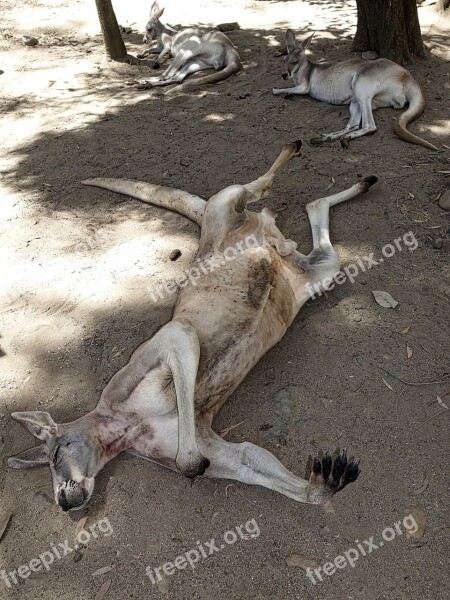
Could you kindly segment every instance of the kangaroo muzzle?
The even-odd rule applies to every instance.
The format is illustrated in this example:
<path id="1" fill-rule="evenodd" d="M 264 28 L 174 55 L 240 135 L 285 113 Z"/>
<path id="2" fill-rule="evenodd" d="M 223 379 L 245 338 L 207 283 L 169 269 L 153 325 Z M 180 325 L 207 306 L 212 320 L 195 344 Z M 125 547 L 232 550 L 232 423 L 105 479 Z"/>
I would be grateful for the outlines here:
<path id="1" fill-rule="evenodd" d="M 85 495 L 83 489 L 80 484 L 72 480 L 65 482 L 61 485 L 57 495 L 57 503 L 64 512 L 81 507 L 85 501 Z"/>

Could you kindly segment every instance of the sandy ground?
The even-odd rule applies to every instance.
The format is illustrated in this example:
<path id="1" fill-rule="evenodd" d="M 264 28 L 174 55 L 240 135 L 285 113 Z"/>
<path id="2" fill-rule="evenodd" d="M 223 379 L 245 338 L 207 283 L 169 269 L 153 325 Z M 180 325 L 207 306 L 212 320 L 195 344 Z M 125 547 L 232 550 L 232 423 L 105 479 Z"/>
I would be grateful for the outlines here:
<path id="1" fill-rule="evenodd" d="M 286 141 L 304 139 L 304 157 L 288 165 L 265 204 L 277 212 L 280 229 L 308 252 L 311 242 L 303 208 L 308 200 L 345 188 L 362 175 L 377 174 L 380 183 L 368 195 L 333 210 L 331 234 L 346 265 L 371 252 L 378 258 L 384 246 L 412 231 L 419 244 L 413 252 L 403 243 L 391 258 L 305 306 L 282 342 L 264 357 L 218 415 L 217 431 L 241 423 L 226 436 L 231 441 L 251 440 L 273 451 L 292 470 L 302 475 L 307 455 L 321 448 L 348 447 L 362 459 L 362 476 L 332 501 L 334 510 L 302 505 L 267 490 L 223 481 L 188 480 L 131 456 L 121 456 L 103 469 L 85 526 L 100 522 L 97 538 L 10 588 L 0 577 L 0 599 L 84 600 L 104 597 L 112 600 L 167 597 L 175 600 L 338 599 L 438 600 L 447 598 L 448 512 L 446 497 L 448 454 L 449 353 L 448 216 L 437 204 L 448 184 L 449 19 L 436 18 L 433 5 L 419 9 L 424 38 L 431 52 L 428 60 L 410 66 L 429 99 L 425 114 L 411 129 L 440 147 L 438 154 L 403 142 L 392 134 L 393 109 L 377 111 L 378 132 L 343 150 L 337 142 L 315 148 L 305 142 L 319 133 L 336 130 L 347 117 L 347 110 L 299 97 L 289 100 L 271 95 L 272 86 L 283 86 L 281 59 L 273 56 L 283 41 L 286 27 L 317 32 L 311 48 L 315 58 L 349 59 L 356 17 L 353 2 L 167 2 L 166 21 L 183 24 L 238 21 L 242 29 L 229 34 L 241 54 L 245 70 L 220 85 L 169 99 L 159 91 L 138 91 L 123 85 L 126 79 L 146 77 L 148 69 L 110 63 L 105 59 L 94 8 L 89 1 L 4 1 L 0 33 L 1 65 L 1 157 L 0 459 L 0 519 L 14 513 L 0 544 L 0 571 L 12 572 L 67 540 L 72 549 L 79 515 L 67 517 L 51 503 L 52 489 L 48 468 L 12 472 L 6 468 L 6 458 L 34 444 L 33 438 L 9 418 L 10 411 L 39 409 L 50 411 L 57 422 L 71 421 L 93 408 L 105 383 L 127 360 L 133 350 L 170 318 L 175 295 L 153 304 L 151 290 L 186 270 L 197 248 L 198 228 L 179 216 L 79 183 L 85 177 L 108 176 L 135 178 L 183 188 L 207 197 L 232 182 L 247 182 L 264 171 Z M 314 585 L 301 567 L 287 564 L 292 553 L 319 566 L 374 536 L 374 541 L 412 510 L 421 524 L 420 537 L 407 538 L 404 530 L 366 556 Z M 260 534 L 228 544 L 213 555 L 152 585 L 144 569 L 157 567 L 254 519 Z M 138 54 L 149 5 L 115 2 L 119 22 L 134 29 L 125 39 L 130 51 Z M 395 311 L 375 304 L 372 290 L 388 291 L 399 303 Z M 41 43 L 33 49 L 22 46 L 21 34 L 37 35 Z M 171 263 L 169 253 L 179 247 L 182 257 Z"/>

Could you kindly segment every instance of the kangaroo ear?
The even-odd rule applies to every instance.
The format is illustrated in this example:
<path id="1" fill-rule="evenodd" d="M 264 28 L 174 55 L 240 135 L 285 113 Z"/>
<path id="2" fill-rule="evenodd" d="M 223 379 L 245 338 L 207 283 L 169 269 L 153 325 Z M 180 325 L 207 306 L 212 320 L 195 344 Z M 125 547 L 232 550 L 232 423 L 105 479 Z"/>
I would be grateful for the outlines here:
<path id="1" fill-rule="evenodd" d="M 286 32 L 286 36 L 285 36 L 287 48 L 288 53 L 292 52 L 296 47 L 296 41 L 294 32 L 290 29 L 289 28 Z"/>
<path id="2" fill-rule="evenodd" d="M 15 412 L 11 414 L 12 418 L 20 423 L 33 435 L 39 439 L 45 441 L 55 436 L 56 436 L 58 429 L 56 424 L 47 412 L 39 411 L 32 411 L 28 412 Z"/>
<path id="3" fill-rule="evenodd" d="M 161 8 L 161 10 L 157 1 L 155 1 L 151 7 L 150 16 L 153 20 L 159 19 L 164 12 L 165 8 L 165 7 Z"/>
<path id="4" fill-rule="evenodd" d="M 306 49 L 309 45 L 315 33 L 314 31 L 312 34 L 303 40 L 302 41 L 300 44 L 301 48 L 303 48 L 303 50 L 307 50 Z"/>
<path id="5" fill-rule="evenodd" d="M 17 469 L 29 468 L 50 463 L 49 462 L 49 457 L 47 444 L 44 444 L 34 447 L 8 459 L 7 463 L 10 468 Z"/>

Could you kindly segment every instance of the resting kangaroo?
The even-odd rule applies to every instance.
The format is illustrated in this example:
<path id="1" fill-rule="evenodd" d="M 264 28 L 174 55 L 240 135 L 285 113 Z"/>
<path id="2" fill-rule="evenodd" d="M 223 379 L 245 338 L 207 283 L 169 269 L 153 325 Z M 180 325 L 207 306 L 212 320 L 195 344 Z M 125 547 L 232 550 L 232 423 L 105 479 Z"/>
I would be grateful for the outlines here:
<path id="1" fill-rule="evenodd" d="M 82 183 L 129 195 L 149 203 L 179 212 L 200 226 L 201 232 L 197 259 L 203 262 L 218 261 L 220 267 L 197 279 L 195 286 L 183 284 L 171 321 L 134 352 L 128 364 L 114 375 L 104 390 L 95 409 L 73 422 L 57 425 L 47 412 L 16 412 L 11 415 L 44 443 L 7 460 L 11 468 L 22 468 L 49 463 L 53 479 L 55 500 L 63 510 L 82 508 L 92 495 L 95 477 L 106 463 L 123 451 L 131 452 L 191 477 L 205 473 L 208 477 L 225 478 L 269 488 L 300 502 L 320 504 L 358 477 L 359 465 L 343 451 L 333 456 L 321 453 L 308 461 L 306 479 L 293 475 L 268 451 L 249 442 L 228 443 L 212 430 L 214 415 L 262 356 L 281 339 L 301 307 L 310 298 L 310 289 L 325 288 L 340 268 L 339 258 L 329 239 L 329 208 L 368 190 L 377 178 L 367 177 L 347 190 L 309 203 L 306 208 L 312 231 L 313 251 L 307 256 L 296 251 L 297 243 L 285 238 L 276 226 L 274 214 L 264 208 L 260 214 L 247 210 L 247 204 L 266 197 L 277 172 L 290 159 L 299 155 L 301 143 L 295 142 L 285 146 L 268 172 L 251 183 L 226 187 L 206 201 L 185 191 L 137 181 L 102 178 L 87 180 Z M 223 260 L 235 247 L 240 248 L 233 260 Z M 244 244 L 251 236 L 253 244 Z"/>
<path id="2" fill-rule="evenodd" d="M 146 33 L 143 40 L 150 44 L 156 37 L 158 46 L 138 56 L 142 57 L 150 53 L 160 53 L 153 66 L 158 67 L 165 56 L 170 53 L 174 58 L 170 66 L 158 77 L 154 77 L 140 82 L 140 87 L 147 87 L 160 86 L 183 82 L 188 75 L 198 71 L 214 68 L 217 72 L 185 83 L 183 89 L 187 87 L 196 87 L 200 85 L 219 82 L 227 78 L 241 69 L 240 57 L 235 47 L 223 32 L 212 30 L 204 30 L 197 28 L 189 28 L 180 31 L 162 24 L 159 19 L 165 10 L 159 8 L 158 2 L 154 2 L 151 8 L 150 19 L 146 26 Z"/>
<path id="3" fill-rule="evenodd" d="M 407 125 L 419 117 L 425 108 L 425 98 L 418 83 L 406 69 L 387 59 L 380 59 L 368 61 L 357 58 L 335 64 L 320 64 L 310 61 L 306 55 L 306 50 L 314 34 L 297 44 L 293 30 L 287 30 L 286 39 L 288 55 L 284 58 L 287 72 L 282 75 L 284 79 L 292 78 L 295 87 L 280 89 L 273 88 L 273 94 L 308 94 L 316 99 L 338 105 L 350 104 L 350 119 L 344 129 L 325 135 L 321 138 L 310 140 L 314 144 L 344 138 L 348 140 L 371 134 L 377 130 L 372 111 L 380 107 L 402 108 L 409 102 L 409 108 L 394 122 L 394 132 L 403 140 L 435 150 L 439 150 L 435 146 L 408 131 Z"/>

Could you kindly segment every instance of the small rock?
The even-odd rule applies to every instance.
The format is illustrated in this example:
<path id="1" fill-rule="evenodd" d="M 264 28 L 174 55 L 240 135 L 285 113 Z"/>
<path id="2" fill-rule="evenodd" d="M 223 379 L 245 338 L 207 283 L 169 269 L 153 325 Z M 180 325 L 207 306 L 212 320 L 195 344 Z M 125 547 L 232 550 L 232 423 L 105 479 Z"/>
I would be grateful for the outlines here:
<path id="1" fill-rule="evenodd" d="M 176 261 L 182 254 L 182 253 L 179 249 L 175 249 L 170 253 L 169 257 L 171 261 Z"/>
<path id="2" fill-rule="evenodd" d="M 133 31 L 131 27 L 121 27 L 121 31 L 125 34 L 129 34 Z"/>
<path id="3" fill-rule="evenodd" d="M 372 51 L 366 51 L 361 54 L 361 55 L 364 60 L 373 60 L 378 58 L 379 56 L 376 52 Z"/>
<path id="4" fill-rule="evenodd" d="M 34 502 L 43 506 L 48 506 L 52 504 L 51 500 L 49 498 L 44 492 L 40 491 L 39 491 L 34 494 L 33 498 L 33 502 Z"/>
<path id="5" fill-rule="evenodd" d="M 436 249 L 441 249 L 443 245 L 443 241 L 442 238 L 435 238 L 433 241 L 433 248 Z"/>
<path id="6" fill-rule="evenodd" d="M 231 31 L 238 30 L 240 29 L 240 25 L 236 22 L 228 22 L 226 23 L 222 23 L 217 25 L 217 29 L 222 32 L 227 32 Z"/>
<path id="7" fill-rule="evenodd" d="M 80 550 L 76 550 L 73 555 L 73 561 L 75 562 L 79 562 L 83 557 L 83 555 L 81 551 Z"/>
<path id="8" fill-rule="evenodd" d="M 23 35 L 21 39 L 26 46 L 35 46 L 39 44 L 38 39 L 32 36 L 24 35 Z"/>
<path id="9" fill-rule="evenodd" d="M 447 211 L 450 211 L 450 190 L 446 190 L 441 196 L 438 203 L 440 207 L 441 208 Z"/>

